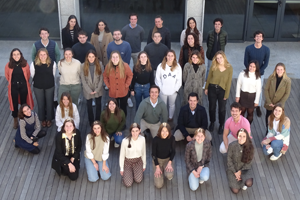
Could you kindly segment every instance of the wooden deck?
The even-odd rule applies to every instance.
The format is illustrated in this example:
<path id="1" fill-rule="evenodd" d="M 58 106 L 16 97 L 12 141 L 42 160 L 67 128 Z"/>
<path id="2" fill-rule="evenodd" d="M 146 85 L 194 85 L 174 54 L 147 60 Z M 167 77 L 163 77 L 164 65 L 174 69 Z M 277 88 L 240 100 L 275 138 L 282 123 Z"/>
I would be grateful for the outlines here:
<path id="1" fill-rule="evenodd" d="M 31 200 L 52 199 L 92 199 L 117 200 L 121 199 L 138 200 L 167 199 L 182 200 L 197 199 L 201 200 L 222 199 L 272 199 L 276 200 L 289 199 L 298 199 L 300 191 L 300 149 L 299 145 L 300 141 L 300 122 L 300 109 L 299 102 L 300 80 L 292 79 L 292 91 L 286 105 L 286 114 L 291 120 L 291 143 L 287 154 L 275 162 L 271 162 L 263 153 L 260 144 L 265 132 L 265 125 L 264 120 L 265 110 L 263 109 L 263 116 L 259 118 L 255 117 L 251 128 L 254 140 L 255 150 L 255 159 L 252 166 L 254 173 L 254 182 L 253 187 L 236 195 L 232 194 L 227 184 L 225 169 L 226 157 L 219 153 L 219 146 L 222 140 L 222 136 L 217 135 L 217 125 L 213 134 L 213 155 L 210 164 L 210 179 L 198 188 L 197 192 L 192 192 L 189 188 L 184 159 L 184 154 L 186 142 L 176 142 L 175 175 L 172 181 L 166 181 L 163 189 L 155 189 L 153 182 L 153 173 L 151 157 L 151 138 L 147 136 L 147 166 L 142 183 L 138 184 L 134 183 L 132 187 L 127 188 L 122 185 L 119 170 L 119 149 L 115 149 L 111 144 L 110 151 L 109 164 L 112 175 L 108 181 L 99 181 L 91 184 L 87 179 L 87 175 L 83 159 L 81 159 L 81 167 L 78 180 L 72 181 L 63 176 L 59 177 L 51 167 L 51 162 L 54 150 L 54 138 L 57 128 L 53 126 L 47 130 L 47 136 L 39 141 L 42 152 L 38 155 L 32 155 L 20 149 L 15 148 L 12 141 L 16 131 L 12 127 L 13 121 L 7 97 L 7 82 L 4 77 L 0 77 L 0 111 L 1 115 L 0 126 L 0 172 L 0 199 L 27 199 Z M 81 119 L 80 129 L 83 141 L 90 129 L 84 100 L 79 107 Z M 233 81 L 229 100 L 227 104 L 227 118 L 230 114 L 229 104 L 234 101 L 236 80 Z M 132 122 L 135 110 L 128 110 L 127 126 Z M 178 98 L 175 116 L 178 116 L 180 103 Z M 207 98 L 204 96 L 204 106 L 208 108 Z"/>

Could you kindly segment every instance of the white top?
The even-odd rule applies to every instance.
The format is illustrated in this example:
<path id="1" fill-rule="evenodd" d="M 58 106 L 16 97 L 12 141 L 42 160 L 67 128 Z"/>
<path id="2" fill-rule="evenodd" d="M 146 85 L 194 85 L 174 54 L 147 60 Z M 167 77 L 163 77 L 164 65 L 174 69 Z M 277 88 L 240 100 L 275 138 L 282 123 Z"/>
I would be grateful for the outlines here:
<path id="1" fill-rule="evenodd" d="M 88 159 L 93 159 L 94 157 L 94 155 L 93 155 L 90 143 L 90 134 L 88 134 L 86 138 L 86 155 Z M 108 136 L 107 137 L 107 142 L 104 143 L 102 156 L 102 160 L 104 161 L 108 159 L 109 155 L 109 148 L 110 140 Z"/>
<path id="2" fill-rule="evenodd" d="M 30 72 L 32 79 L 34 77 L 35 73 L 35 71 L 34 62 L 32 62 L 30 66 Z M 56 62 L 53 62 L 53 74 L 55 78 L 56 70 Z"/>
<path id="3" fill-rule="evenodd" d="M 71 62 L 68 62 L 65 60 L 61 62 L 60 60 L 58 63 L 58 69 L 61 75 L 60 78 L 60 84 L 63 85 L 79 84 L 81 83 L 80 79 L 80 75 L 81 65 L 80 61 L 79 61 L 75 59 L 73 57 Z"/>
<path id="4" fill-rule="evenodd" d="M 180 39 L 180 46 L 182 47 L 184 45 L 184 41 L 186 36 L 186 32 L 185 34 L 186 30 L 187 29 L 184 29 L 181 34 Z M 202 40 L 203 42 L 202 33 L 200 30 L 199 33 L 199 41 L 201 47 L 202 45 Z"/>
<path id="5" fill-rule="evenodd" d="M 155 80 L 155 84 L 159 87 L 161 92 L 165 95 L 172 95 L 179 90 L 182 84 L 182 70 L 179 64 L 177 64 L 177 66 L 174 71 L 169 70 L 172 69 L 166 63 L 166 67 L 164 71 L 161 65 L 163 63 L 160 63 L 157 68 Z"/>
<path id="6" fill-rule="evenodd" d="M 245 72 L 243 70 L 239 75 L 237 82 L 236 93 L 236 97 L 240 97 L 240 90 L 242 90 L 244 92 L 252 93 L 256 93 L 256 97 L 255 98 L 254 103 L 258 104 L 259 102 L 260 95 L 261 91 L 261 78 L 256 79 L 255 72 L 249 72 L 249 78 L 245 76 Z"/>
<path id="7" fill-rule="evenodd" d="M 66 109 L 65 107 L 65 116 L 63 119 L 62 116 L 60 105 L 57 106 L 55 119 L 58 133 L 61 129 L 65 120 L 68 119 L 73 119 L 75 124 L 76 129 L 79 129 L 80 119 L 79 113 L 77 107 L 74 103 L 72 103 L 73 109 L 73 118 L 69 117 L 69 109 Z"/>
<path id="8" fill-rule="evenodd" d="M 275 131 L 277 136 L 278 135 L 281 133 L 278 131 L 278 127 L 280 120 L 276 121 L 274 118 L 273 123 L 273 128 Z"/>
<path id="9" fill-rule="evenodd" d="M 120 152 L 119 163 L 120 167 L 120 171 L 124 171 L 124 165 L 125 157 L 129 159 L 137 158 L 141 157 L 143 162 L 143 167 L 145 170 L 146 166 L 146 147 L 145 140 L 144 136 L 139 135 L 136 141 L 134 141 L 131 137 L 130 145 L 131 143 L 131 148 L 128 148 L 129 140 L 128 138 L 124 138 L 122 141 Z"/>

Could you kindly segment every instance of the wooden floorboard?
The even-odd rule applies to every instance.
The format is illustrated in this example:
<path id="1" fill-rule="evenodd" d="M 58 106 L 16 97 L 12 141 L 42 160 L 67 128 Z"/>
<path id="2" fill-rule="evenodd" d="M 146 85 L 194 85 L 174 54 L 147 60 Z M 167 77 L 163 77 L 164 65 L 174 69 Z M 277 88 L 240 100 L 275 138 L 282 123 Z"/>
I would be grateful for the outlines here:
<path id="1" fill-rule="evenodd" d="M 38 142 L 42 152 L 38 155 L 32 155 L 25 151 L 14 147 L 13 140 L 16 130 L 12 128 L 13 122 L 7 96 L 7 82 L 4 77 L 0 77 L 0 113 L 2 117 L 0 121 L 0 169 L 0 193 L 1 199 L 87 199 L 125 199 L 136 200 L 169 199 L 180 200 L 199 199 L 203 200 L 212 199 L 240 199 L 246 200 L 257 199 L 298 199 L 300 194 L 300 145 L 300 134 L 300 109 L 299 101 L 300 93 L 300 80 L 292 79 L 292 88 L 290 96 L 286 103 L 285 112 L 291 121 L 291 139 L 289 149 L 286 154 L 276 162 L 270 161 L 268 156 L 264 156 L 260 142 L 264 138 L 266 129 L 265 120 L 265 109 L 261 106 L 263 115 L 260 119 L 254 113 L 254 119 L 251 128 L 255 153 L 252 168 L 254 176 L 254 183 L 253 187 L 236 195 L 231 192 L 227 184 L 226 167 L 226 156 L 219 153 L 219 146 L 222 141 L 222 135 L 218 135 L 218 114 L 213 133 L 213 154 L 210 165 L 210 179 L 202 185 L 194 192 L 189 189 L 188 178 L 184 158 L 186 141 L 176 142 L 176 154 L 174 160 L 174 176 L 171 181 L 164 179 L 165 183 L 162 189 L 155 188 L 153 180 L 154 171 L 152 167 L 152 140 L 151 135 L 147 132 L 146 147 L 147 165 L 142 183 L 138 184 L 134 183 L 132 187 L 127 188 L 123 185 L 119 170 L 119 149 L 114 148 L 114 140 L 110 145 L 110 154 L 108 162 L 112 175 L 110 179 L 106 181 L 99 179 L 95 184 L 88 181 L 84 162 L 85 138 L 90 129 L 84 97 L 79 107 L 81 119 L 80 128 L 83 145 L 81 156 L 81 166 L 78 180 L 72 181 L 63 176 L 59 177 L 51 167 L 52 158 L 55 146 L 54 139 L 56 132 L 55 124 L 47 130 L 47 135 Z M 230 94 L 226 107 L 226 118 L 230 116 L 230 104 L 235 100 L 236 78 L 232 82 Z M 128 114 L 126 124 L 127 130 L 133 121 L 135 113 L 135 108 L 128 108 Z M 176 101 L 175 119 L 177 118 L 181 104 L 182 90 L 181 90 Z M 209 113 L 207 96 L 203 95 L 203 105 Z M 107 91 L 101 101 L 104 107 L 107 99 Z M 123 134 L 128 135 L 128 130 Z M 177 125 L 177 119 L 173 122 Z"/>

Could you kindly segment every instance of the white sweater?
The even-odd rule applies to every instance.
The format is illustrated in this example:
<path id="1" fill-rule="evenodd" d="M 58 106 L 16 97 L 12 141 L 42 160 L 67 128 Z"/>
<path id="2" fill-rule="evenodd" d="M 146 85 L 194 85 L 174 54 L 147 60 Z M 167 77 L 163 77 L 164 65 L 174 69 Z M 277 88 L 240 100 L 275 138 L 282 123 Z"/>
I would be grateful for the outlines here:
<path id="1" fill-rule="evenodd" d="M 86 155 L 88 159 L 93 159 L 94 157 L 93 153 L 92 152 L 90 141 L 90 139 L 91 135 L 89 133 L 86 138 Z M 110 140 L 108 136 L 106 137 L 108 142 L 104 143 L 102 156 L 102 160 L 104 161 L 108 159 L 109 157 L 109 150 Z"/>
<path id="2" fill-rule="evenodd" d="M 60 105 L 57 106 L 55 119 L 56 123 L 57 129 L 58 132 L 62 130 L 61 129 L 65 120 L 70 118 L 74 120 L 75 125 L 76 129 L 79 129 L 80 120 L 79 113 L 77 107 L 74 103 L 72 103 L 73 109 L 73 118 L 69 117 L 69 110 L 67 109 L 65 109 L 65 116 L 63 119 L 62 116 Z"/>
<path id="3" fill-rule="evenodd" d="M 177 66 L 174 71 L 169 70 L 172 68 L 167 65 L 166 66 L 165 70 L 162 68 L 161 63 L 160 63 L 157 68 L 155 80 L 155 84 L 159 87 L 161 92 L 165 95 L 171 95 L 173 94 L 179 90 L 182 84 L 182 70 L 179 64 L 177 64 Z"/>
<path id="4" fill-rule="evenodd" d="M 131 143 L 131 148 L 128 148 L 129 140 L 128 138 L 124 138 L 122 141 L 121 146 L 120 155 L 119 159 L 120 171 L 124 171 L 124 164 L 125 158 L 132 159 L 141 157 L 143 162 L 143 167 L 145 170 L 146 166 L 146 147 L 145 140 L 144 136 L 139 135 L 136 141 L 135 141 L 132 139 L 131 138 L 130 145 Z"/>
<path id="5" fill-rule="evenodd" d="M 60 78 L 60 84 L 63 85 L 80 84 L 81 82 L 80 75 L 81 65 L 80 61 L 76 60 L 77 59 L 72 58 L 72 61 L 69 63 L 65 60 L 61 62 L 60 60 L 58 63 L 58 69 L 61 75 Z"/>
<path id="6" fill-rule="evenodd" d="M 258 104 L 259 102 L 260 95 L 261 91 L 261 78 L 256 79 L 255 72 L 249 72 L 249 78 L 245 76 L 245 72 L 243 70 L 239 75 L 237 82 L 236 91 L 236 97 L 240 97 L 240 90 L 242 90 L 244 92 L 252 93 L 256 93 L 256 95 L 254 103 Z"/>

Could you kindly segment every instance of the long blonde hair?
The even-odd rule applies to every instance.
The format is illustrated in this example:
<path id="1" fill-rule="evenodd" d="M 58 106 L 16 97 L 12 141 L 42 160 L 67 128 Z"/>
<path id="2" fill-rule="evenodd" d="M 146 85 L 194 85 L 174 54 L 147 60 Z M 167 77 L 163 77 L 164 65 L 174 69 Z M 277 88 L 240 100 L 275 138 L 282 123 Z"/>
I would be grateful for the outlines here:
<path id="1" fill-rule="evenodd" d="M 280 62 L 281 63 L 279 63 L 276 65 L 274 70 L 272 74 L 271 75 L 272 77 L 276 77 L 277 73 L 276 74 L 277 67 L 281 66 L 282 67 L 284 68 L 284 72 L 283 76 L 287 76 L 286 73 L 286 68 L 284 64 Z"/>
<path id="2" fill-rule="evenodd" d="M 117 66 L 119 67 L 120 77 L 120 78 L 124 78 L 125 76 L 125 70 L 124 61 L 123 61 L 121 56 L 119 52 L 120 51 L 112 51 L 110 57 L 110 59 L 107 65 L 106 64 L 107 72 L 106 71 L 108 77 L 109 75 L 111 71 L 111 70 L 115 70 L 113 66 L 114 66 L 112 61 L 111 58 L 112 60 L 112 55 L 115 53 L 117 53 L 119 57 L 119 62 Z"/>
<path id="3" fill-rule="evenodd" d="M 174 59 L 171 67 L 171 71 L 175 70 L 175 68 L 176 68 L 178 64 L 177 65 L 176 54 L 174 50 L 168 50 L 166 53 L 165 57 L 164 57 L 162 62 L 161 65 L 163 69 L 164 70 L 165 70 L 167 61 L 167 56 L 169 53 L 173 53 L 174 57 Z"/>
<path id="4" fill-rule="evenodd" d="M 88 55 L 91 54 L 93 54 L 95 57 L 94 63 L 95 65 L 95 70 L 96 74 L 98 74 L 100 76 L 102 72 L 101 69 L 100 63 L 97 57 L 97 55 L 95 51 L 93 50 L 89 50 L 86 55 L 83 69 L 84 75 L 85 76 L 87 77 L 89 73 L 89 64 L 90 64 L 88 59 Z"/>
<path id="5" fill-rule="evenodd" d="M 218 69 L 219 65 L 219 63 L 217 61 L 217 55 L 222 55 L 222 56 L 224 60 L 224 66 L 226 69 L 230 67 L 231 67 L 230 63 L 229 63 L 225 54 L 221 49 L 220 51 L 216 52 L 216 53 L 213 58 L 212 63 L 212 71 L 214 71 Z"/>
<path id="6" fill-rule="evenodd" d="M 39 57 L 40 52 L 44 52 L 48 55 L 47 56 L 46 62 L 48 68 L 49 67 L 51 63 L 51 57 L 50 59 L 49 54 L 46 48 L 42 48 L 40 49 L 39 49 L 37 53 L 34 61 L 35 65 L 40 66 L 42 65 L 42 63 Z"/>

